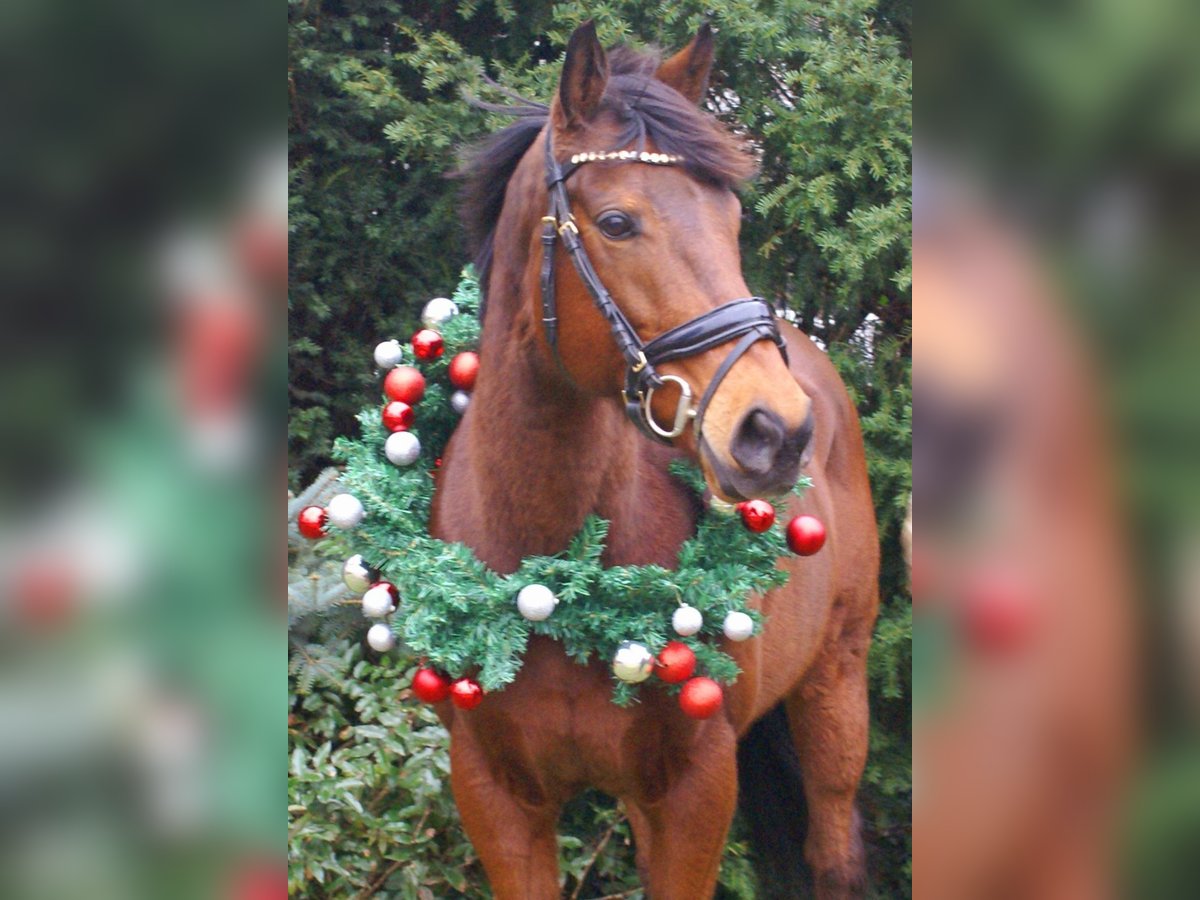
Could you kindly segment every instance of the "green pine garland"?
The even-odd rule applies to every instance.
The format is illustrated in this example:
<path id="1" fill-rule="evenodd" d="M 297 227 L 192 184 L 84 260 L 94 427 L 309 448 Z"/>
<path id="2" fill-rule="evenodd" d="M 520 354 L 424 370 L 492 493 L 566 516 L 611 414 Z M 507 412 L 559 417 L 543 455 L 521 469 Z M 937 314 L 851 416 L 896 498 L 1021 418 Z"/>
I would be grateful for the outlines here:
<path id="1" fill-rule="evenodd" d="M 591 515 L 565 551 L 555 556 L 526 557 L 511 576 L 490 571 L 465 545 L 442 542 L 427 533 L 436 462 L 459 419 L 449 405 L 448 363 L 456 353 L 478 347 L 480 289 L 469 266 L 453 298 L 460 312 L 442 328 L 446 353 L 435 362 L 419 363 L 428 383 L 412 429 L 422 444 L 421 458 L 412 466 L 396 467 L 384 455 L 385 432 L 377 405 L 360 412 L 361 440 L 338 439 L 334 455 L 345 464 L 343 483 L 363 503 L 368 515 L 353 532 L 356 549 L 396 587 L 401 598 L 390 624 L 396 636 L 430 665 L 454 677 L 473 676 L 486 691 L 496 691 L 516 678 L 530 634 L 541 634 L 559 640 L 570 657 L 583 664 L 595 655 L 609 661 L 620 642 L 634 639 L 656 652 L 671 640 L 683 640 L 697 655 L 697 673 L 731 684 L 740 673 L 735 661 L 717 646 L 728 611 L 748 612 L 761 634 L 762 615 L 747 606 L 747 598 L 783 584 L 788 576 L 775 565 L 787 548 L 780 527 L 757 535 L 744 527 L 738 516 L 710 509 L 701 516 L 696 535 L 682 546 L 676 571 L 653 565 L 604 568 L 600 564 L 608 522 Z M 521 588 L 531 583 L 545 584 L 560 600 L 549 619 L 534 623 L 520 616 L 514 599 Z M 699 609 L 705 622 L 700 634 L 682 639 L 671 628 L 671 614 L 682 602 Z M 694 466 L 678 465 L 671 472 L 702 493 L 704 480 Z M 624 705 L 632 700 L 637 687 L 614 679 L 614 702 Z M 662 685 L 674 692 L 681 686 Z"/>

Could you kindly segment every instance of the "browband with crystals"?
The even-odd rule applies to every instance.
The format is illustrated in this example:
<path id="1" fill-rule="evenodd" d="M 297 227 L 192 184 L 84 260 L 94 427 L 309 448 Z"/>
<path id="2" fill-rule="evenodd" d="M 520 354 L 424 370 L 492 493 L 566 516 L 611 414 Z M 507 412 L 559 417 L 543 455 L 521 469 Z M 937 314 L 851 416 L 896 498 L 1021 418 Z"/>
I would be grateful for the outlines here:
<path id="1" fill-rule="evenodd" d="M 787 349 L 770 306 L 759 296 L 729 301 L 644 343 L 600 280 L 587 255 L 566 194 L 565 181 L 584 163 L 596 161 L 621 161 L 674 166 L 685 159 L 672 154 L 625 150 L 575 153 L 566 164 L 559 164 L 554 155 L 550 130 L 545 139 L 546 181 L 549 194 L 549 213 L 543 217 L 541 286 L 544 330 L 552 350 L 557 354 L 557 317 L 554 270 L 555 246 L 560 240 L 596 306 L 609 323 L 615 342 L 626 362 L 625 388 L 622 392 L 628 417 L 650 438 L 666 443 L 682 434 L 691 420 L 699 444 L 704 414 L 721 382 L 741 356 L 758 340 L 773 340 L 787 362 Z M 693 406 L 694 391 L 684 378 L 656 372 L 656 364 L 700 353 L 737 338 L 737 342 L 716 371 L 698 405 Z M 666 429 L 654 419 L 651 407 L 654 392 L 670 381 L 681 389 L 673 424 Z"/>

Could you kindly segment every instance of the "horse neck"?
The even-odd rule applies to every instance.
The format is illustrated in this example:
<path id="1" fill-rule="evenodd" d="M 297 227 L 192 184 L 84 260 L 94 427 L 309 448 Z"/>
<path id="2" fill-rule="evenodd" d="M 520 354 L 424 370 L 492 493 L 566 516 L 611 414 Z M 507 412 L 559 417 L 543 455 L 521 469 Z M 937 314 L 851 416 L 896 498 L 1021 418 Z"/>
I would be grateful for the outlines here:
<path id="1" fill-rule="evenodd" d="M 636 439 L 617 403 L 582 392 L 570 379 L 541 336 L 540 316 L 536 313 L 539 259 L 531 259 L 532 239 L 540 213 L 510 214 L 507 209 L 499 224 L 488 288 L 488 313 L 480 346 L 485 365 L 463 427 L 471 451 L 480 515 L 485 522 L 503 523 L 505 533 L 490 556 L 501 557 L 556 553 L 564 548 L 589 514 L 596 513 L 614 522 L 631 512 L 638 484 L 639 457 Z M 541 198 L 528 205 L 540 210 Z M 492 565 L 510 561 L 493 558 Z"/>

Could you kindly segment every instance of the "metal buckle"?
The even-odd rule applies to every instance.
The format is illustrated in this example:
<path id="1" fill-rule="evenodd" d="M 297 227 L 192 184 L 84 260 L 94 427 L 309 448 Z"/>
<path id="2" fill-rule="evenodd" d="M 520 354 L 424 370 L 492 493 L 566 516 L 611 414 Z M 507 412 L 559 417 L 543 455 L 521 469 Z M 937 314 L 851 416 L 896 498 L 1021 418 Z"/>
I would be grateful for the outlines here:
<path id="1" fill-rule="evenodd" d="M 648 365 L 648 361 L 643 351 L 638 351 L 639 362 L 630 369 L 633 374 L 637 374 L 644 370 Z"/>
<path id="2" fill-rule="evenodd" d="M 666 439 L 673 439 L 680 436 L 686 428 L 689 420 L 694 417 L 696 413 L 691 404 L 693 393 L 689 384 L 682 378 L 672 375 L 660 375 L 660 381 L 665 382 L 673 382 L 679 385 L 681 392 L 681 396 L 678 404 L 672 429 L 668 431 L 659 426 L 653 417 L 652 402 L 656 386 L 648 387 L 642 401 L 643 414 L 647 424 L 654 433 Z"/>
<path id="3" fill-rule="evenodd" d="M 578 228 L 572 217 L 562 222 L 557 228 L 560 237 L 565 230 L 569 230 L 578 236 L 579 232 Z"/>
<path id="4" fill-rule="evenodd" d="M 553 215 L 547 215 L 542 217 L 541 222 L 544 224 L 549 225 L 553 227 L 557 227 L 557 217 Z"/>

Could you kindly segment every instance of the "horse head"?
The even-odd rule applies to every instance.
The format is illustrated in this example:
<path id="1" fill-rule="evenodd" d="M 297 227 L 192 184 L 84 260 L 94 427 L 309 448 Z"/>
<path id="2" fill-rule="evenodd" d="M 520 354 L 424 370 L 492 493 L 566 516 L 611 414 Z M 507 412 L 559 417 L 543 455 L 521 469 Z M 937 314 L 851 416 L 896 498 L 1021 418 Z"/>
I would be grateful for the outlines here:
<path id="1" fill-rule="evenodd" d="M 620 48 L 606 54 L 589 22 L 573 33 L 544 134 L 529 151 L 545 167 L 550 213 L 531 237 L 532 263 L 542 263 L 539 315 L 547 326 L 541 340 L 545 354 L 556 358 L 571 381 L 590 394 L 623 398 L 635 422 L 699 460 L 712 491 L 729 500 L 781 493 L 796 481 L 812 436 L 811 402 L 790 373 L 770 306 L 751 295 L 742 274 L 738 242 L 741 206 L 734 189 L 755 170 L 754 160 L 739 141 L 697 106 L 705 93 L 713 56 L 713 35 L 706 24 L 686 48 L 663 62 Z"/>

